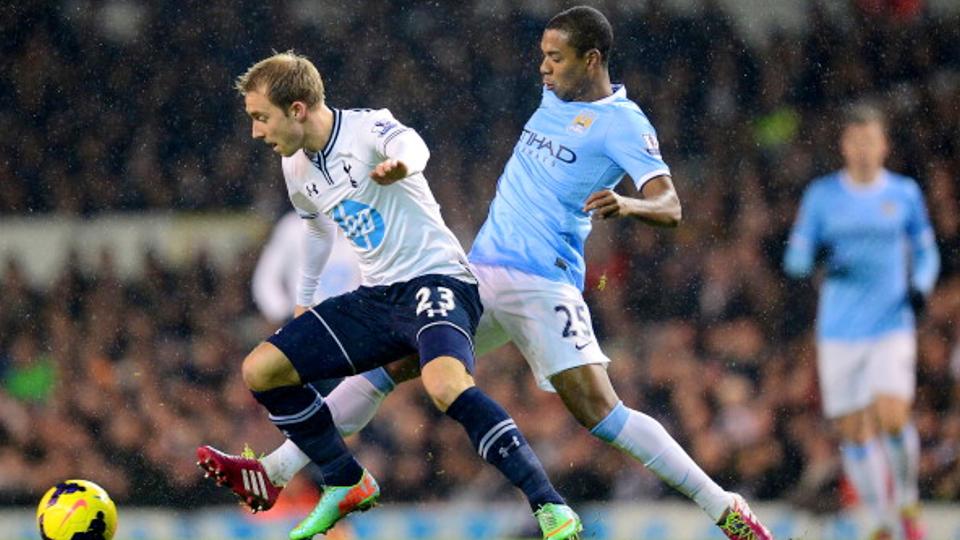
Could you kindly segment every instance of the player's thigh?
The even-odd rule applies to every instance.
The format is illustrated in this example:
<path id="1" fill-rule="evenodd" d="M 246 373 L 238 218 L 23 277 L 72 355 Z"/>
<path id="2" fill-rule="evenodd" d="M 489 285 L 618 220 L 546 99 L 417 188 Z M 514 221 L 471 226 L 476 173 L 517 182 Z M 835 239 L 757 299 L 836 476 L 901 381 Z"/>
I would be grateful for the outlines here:
<path id="1" fill-rule="evenodd" d="M 911 331 L 891 333 L 876 340 L 870 350 L 868 360 L 868 380 L 870 384 L 874 413 L 881 429 L 890 432 L 897 432 L 905 425 L 909 417 L 909 411 L 915 394 L 917 346 L 915 333 Z"/>
<path id="2" fill-rule="evenodd" d="M 866 380 L 867 372 L 867 354 L 869 350 L 869 343 L 825 340 L 817 342 L 817 364 L 823 411 L 827 418 L 835 420 L 866 409 L 871 403 L 870 387 Z"/>
<path id="3" fill-rule="evenodd" d="M 392 324 L 392 306 L 388 303 L 384 287 L 361 287 L 355 291 L 325 300 L 284 326 L 267 340 L 285 354 L 304 382 L 352 375 L 372 369 L 400 359 L 413 352 L 405 343 Z"/>
<path id="4" fill-rule="evenodd" d="M 601 351 L 593 330 L 590 312 L 579 290 L 568 284 L 560 283 L 512 269 L 477 265 L 474 270 L 483 276 L 480 287 L 487 287 L 482 294 L 485 299 L 489 296 L 492 300 L 485 300 L 484 305 L 519 349 L 529 364 L 539 385 L 544 389 L 552 391 L 553 387 L 549 380 L 552 375 L 580 366 L 592 364 L 606 365 L 610 361 Z"/>

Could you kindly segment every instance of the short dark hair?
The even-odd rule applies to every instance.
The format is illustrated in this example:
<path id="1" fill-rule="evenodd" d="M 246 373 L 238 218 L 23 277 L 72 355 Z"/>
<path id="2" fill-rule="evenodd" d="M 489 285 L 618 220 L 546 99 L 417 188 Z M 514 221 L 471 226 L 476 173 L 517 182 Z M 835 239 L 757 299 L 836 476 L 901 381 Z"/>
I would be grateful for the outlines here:
<path id="1" fill-rule="evenodd" d="M 553 29 L 566 32 L 569 43 L 580 56 L 592 49 L 596 49 L 600 52 L 602 63 L 607 66 L 613 41 L 613 33 L 611 25 L 605 16 L 597 9 L 587 6 L 576 6 L 561 12 L 554 16 L 546 25 L 546 29 Z"/>
<path id="2" fill-rule="evenodd" d="M 845 128 L 852 125 L 861 125 L 876 122 L 886 130 L 886 119 L 884 114 L 880 108 L 868 102 L 858 102 L 847 106 L 843 111 L 842 118 L 842 126 Z"/>

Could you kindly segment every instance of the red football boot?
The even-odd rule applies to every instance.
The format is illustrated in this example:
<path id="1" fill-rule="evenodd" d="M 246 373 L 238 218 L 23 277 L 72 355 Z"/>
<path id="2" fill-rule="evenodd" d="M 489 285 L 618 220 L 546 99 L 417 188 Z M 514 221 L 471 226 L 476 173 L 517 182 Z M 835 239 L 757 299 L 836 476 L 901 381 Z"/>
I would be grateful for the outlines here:
<path id="1" fill-rule="evenodd" d="M 260 461 L 251 457 L 232 455 L 224 453 L 210 446 L 202 446 L 197 449 L 198 466 L 206 472 L 205 476 L 214 478 L 217 484 L 221 486 L 228 486 L 253 513 L 269 510 L 276 502 L 282 489 L 271 482 L 263 466 Z"/>

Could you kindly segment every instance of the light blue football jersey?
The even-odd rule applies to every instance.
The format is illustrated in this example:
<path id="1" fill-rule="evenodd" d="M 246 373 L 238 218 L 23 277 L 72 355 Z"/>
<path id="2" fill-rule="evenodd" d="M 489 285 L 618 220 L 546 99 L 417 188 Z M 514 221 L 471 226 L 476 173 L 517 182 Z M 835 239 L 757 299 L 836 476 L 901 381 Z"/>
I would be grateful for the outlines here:
<path id="1" fill-rule="evenodd" d="M 884 170 L 875 182 L 867 186 L 856 185 L 841 171 L 817 179 L 806 189 L 785 255 L 784 267 L 788 274 L 797 277 L 809 275 L 813 270 L 815 257 L 819 250 L 825 250 L 826 277 L 820 291 L 817 326 L 818 338 L 828 340 L 857 340 L 873 338 L 893 331 L 913 329 L 915 323 L 908 299 L 908 288 L 912 287 L 926 294 L 933 290 L 939 270 L 939 256 L 921 191 L 913 179 Z"/>
<path id="2" fill-rule="evenodd" d="M 625 89 L 617 84 L 612 95 L 595 102 L 564 102 L 544 86 L 541 104 L 526 124 L 498 182 L 497 191 L 486 220 L 474 242 L 469 257 L 475 263 L 511 267 L 556 281 L 569 283 L 583 290 L 585 273 L 584 243 L 592 227 L 589 215 L 581 210 L 589 194 L 616 186 L 626 174 L 630 175 L 639 189 L 647 181 L 659 175 L 669 175 L 669 169 L 662 159 L 654 128 L 639 107 L 627 98 Z"/>

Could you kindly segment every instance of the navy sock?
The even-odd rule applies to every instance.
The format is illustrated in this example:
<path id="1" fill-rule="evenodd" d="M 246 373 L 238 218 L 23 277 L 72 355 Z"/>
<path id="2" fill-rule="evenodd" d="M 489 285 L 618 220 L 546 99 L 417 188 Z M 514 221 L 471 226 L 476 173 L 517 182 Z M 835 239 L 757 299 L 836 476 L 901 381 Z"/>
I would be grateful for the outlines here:
<path id="1" fill-rule="evenodd" d="M 352 486 L 360 481 L 363 471 L 358 462 L 354 459 L 337 430 L 328 407 L 318 392 L 309 386 L 287 386 L 260 392 L 252 392 L 254 398 L 270 412 L 269 419 L 315 463 L 320 467 L 324 485 L 335 486 Z"/>
<path id="2" fill-rule="evenodd" d="M 517 487 L 525 494 L 531 507 L 535 511 L 541 506 L 548 503 L 564 504 L 564 500 L 554 488 L 547 477 L 542 465 L 507 412 L 478 388 L 472 387 L 461 394 L 447 410 L 446 414 L 461 424 L 465 429 L 482 458 L 496 467 Z"/>

